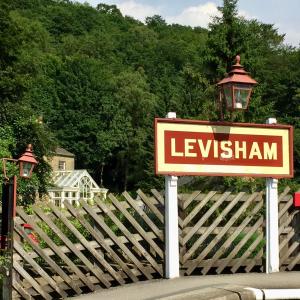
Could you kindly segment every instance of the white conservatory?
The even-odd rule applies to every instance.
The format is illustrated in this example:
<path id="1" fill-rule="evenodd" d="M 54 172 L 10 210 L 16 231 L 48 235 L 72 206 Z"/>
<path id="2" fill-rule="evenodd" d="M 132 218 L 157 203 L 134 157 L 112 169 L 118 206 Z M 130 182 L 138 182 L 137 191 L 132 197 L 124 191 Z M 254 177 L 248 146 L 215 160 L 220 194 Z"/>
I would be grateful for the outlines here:
<path id="1" fill-rule="evenodd" d="M 62 148 L 57 148 L 52 158 L 48 160 L 51 166 L 53 171 L 52 176 L 52 180 L 53 186 L 48 189 L 49 200 L 53 202 L 57 206 L 64 207 L 65 200 L 66 201 L 75 206 L 79 205 L 79 200 L 83 199 L 83 200 L 92 202 L 95 196 L 99 196 L 105 200 L 108 189 L 100 188 L 94 180 L 90 175 L 87 170 L 78 170 L 74 169 L 74 161 L 75 155 L 68 151 Z"/>
<path id="2" fill-rule="evenodd" d="M 64 202 L 67 201 L 71 204 L 75 206 L 79 205 L 79 200 L 92 201 L 95 196 L 100 196 L 106 198 L 107 189 L 101 188 L 96 183 L 86 170 L 72 170 L 70 171 L 57 171 L 53 173 L 53 182 L 54 186 L 48 189 L 49 196 L 56 206 L 64 207 Z"/>

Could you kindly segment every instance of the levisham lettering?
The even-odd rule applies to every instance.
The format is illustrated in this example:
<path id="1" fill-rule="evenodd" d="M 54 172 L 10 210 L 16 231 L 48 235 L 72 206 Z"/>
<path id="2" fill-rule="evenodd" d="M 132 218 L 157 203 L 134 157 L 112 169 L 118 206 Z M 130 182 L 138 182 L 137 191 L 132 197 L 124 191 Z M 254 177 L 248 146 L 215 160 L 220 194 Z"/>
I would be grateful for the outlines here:
<path id="1" fill-rule="evenodd" d="M 177 143 L 176 138 L 171 138 L 171 157 L 178 157 L 195 158 L 204 159 L 210 157 L 222 159 L 242 159 L 253 160 L 251 159 L 260 160 L 278 160 L 278 154 L 277 143 L 273 142 L 260 142 L 232 141 L 226 140 L 222 141 L 209 139 L 205 140 L 201 139 L 196 139 L 188 138 L 184 139 L 183 143 L 183 147 L 179 150 Z"/>

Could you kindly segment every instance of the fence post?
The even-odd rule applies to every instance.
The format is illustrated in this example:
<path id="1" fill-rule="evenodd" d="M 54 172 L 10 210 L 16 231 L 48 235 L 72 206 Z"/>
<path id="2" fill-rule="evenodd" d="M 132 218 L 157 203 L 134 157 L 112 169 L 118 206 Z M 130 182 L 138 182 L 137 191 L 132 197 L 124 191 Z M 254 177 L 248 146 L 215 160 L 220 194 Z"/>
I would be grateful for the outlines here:
<path id="1" fill-rule="evenodd" d="M 177 184 L 178 176 L 165 176 L 165 277 L 168 279 L 179 277 L 179 243 L 178 220 L 178 205 L 177 188 Z M 166 117 L 169 118 L 176 118 L 176 112 L 169 112 Z"/>
<path id="2" fill-rule="evenodd" d="M 278 216 L 279 216 L 278 211 L 278 180 L 273 178 L 267 178 L 266 181 L 266 273 L 270 273 L 279 272 L 279 230 L 278 225 L 279 221 Z M 266 123 L 269 124 L 276 124 L 277 120 L 274 118 L 269 118 Z"/>
<path id="3" fill-rule="evenodd" d="M 16 184 L 17 186 L 16 176 L 13 176 L 6 182 L 2 184 L 2 210 L 1 233 L 1 253 L 5 258 L 5 265 L 2 271 L 2 275 L 4 275 L 2 281 L 2 286 L 0 289 L 1 295 L 1 299 L 10 300 L 12 299 L 12 293 L 13 265 L 13 243 L 14 221 L 15 212 L 16 196 Z"/>

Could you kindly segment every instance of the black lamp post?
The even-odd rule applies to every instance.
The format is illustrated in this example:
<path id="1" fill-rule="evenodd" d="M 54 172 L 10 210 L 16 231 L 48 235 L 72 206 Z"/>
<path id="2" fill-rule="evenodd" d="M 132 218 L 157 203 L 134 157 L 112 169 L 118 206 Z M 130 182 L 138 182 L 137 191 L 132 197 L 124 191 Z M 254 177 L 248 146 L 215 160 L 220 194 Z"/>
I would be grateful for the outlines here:
<path id="1" fill-rule="evenodd" d="M 6 171 L 6 162 L 9 161 L 19 165 L 20 177 L 25 178 L 31 178 L 33 167 L 38 163 L 32 151 L 32 146 L 29 144 L 25 152 L 19 159 L 3 158 L 3 173 L 5 180 L 2 186 L 2 214 L 0 243 L 1 253 L 5 257 L 9 260 L 7 265 L 3 279 L 2 292 L 1 299 L 10 300 L 12 299 L 12 289 L 13 249 L 13 240 L 14 220 L 16 208 L 16 200 L 17 178 L 16 176 L 8 177 Z"/>
<path id="2" fill-rule="evenodd" d="M 240 62 L 240 57 L 238 54 L 236 57 L 236 63 L 232 67 L 231 71 L 229 72 L 229 76 L 223 79 L 216 84 L 219 88 L 219 94 L 221 114 L 221 118 L 223 119 L 222 104 L 223 100 L 225 101 L 226 107 L 229 111 L 240 110 L 246 110 L 249 105 L 251 93 L 254 85 L 258 84 L 244 69 Z"/>

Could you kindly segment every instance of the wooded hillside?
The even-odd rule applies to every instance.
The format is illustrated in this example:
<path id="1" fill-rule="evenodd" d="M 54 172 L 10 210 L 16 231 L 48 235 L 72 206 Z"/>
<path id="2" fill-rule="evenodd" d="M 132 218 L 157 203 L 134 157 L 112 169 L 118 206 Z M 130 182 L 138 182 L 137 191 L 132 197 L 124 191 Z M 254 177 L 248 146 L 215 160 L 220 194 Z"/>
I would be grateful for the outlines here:
<path id="1" fill-rule="evenodd" d="M 299 181 L 300 161 L 300 50 L 283 44 L 283 36 L 279 35 L 275 27 L 255 20 L 245 20 L 237 15 L 237 0 L 224 0 L 224 5 L 220 9 L 222 17 L 214 19 L 207 30 L 199 27 L 193 28 L 175 24 L 169 25 L 159 16 L 148 17 L 145 24 L 121 14 L 115 6 L 100 4 L 95 8 L 65 0 L 12 0 L 0 2 L 0 157 L 21 154 L 28 142 L 34 144 L 34 150 L 41 162 L 37 169 L 37 176 L 32 180 L 31 191 L 24 187 L 21 192 L 30 194 L 37 185 L 42 193 L 45 189 L 49 169 L 43 158 L 58 144 L 76 154 L 76 168 L 87 168 L 99 184 L 101 169 L 104 169 L 104 185 L 114 191 L 130 190 L 137 186 L 159 184 L 159 179 L 154 177 L 153 156 L 153 117 L 164 117 L 167 111 L 176 111 L 178 117 L 206 120 L 218 120 L 216 82 L 226 75 L 237 53 L 241 55 L 241 63 L 259 83 L 255 89 L 249 111 L 244 114 L 235 114 L 232 120 L 262 123 L 269 117 L 276 117 L 280 123 L 295 125 L 295 182 Z"/>

